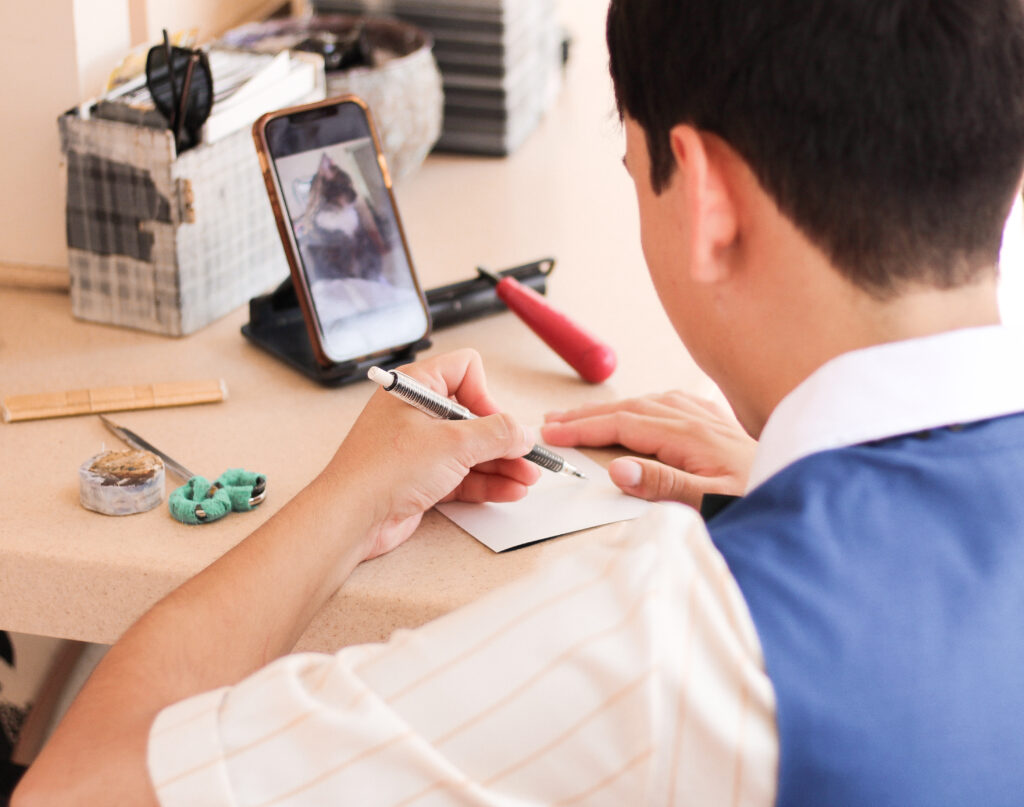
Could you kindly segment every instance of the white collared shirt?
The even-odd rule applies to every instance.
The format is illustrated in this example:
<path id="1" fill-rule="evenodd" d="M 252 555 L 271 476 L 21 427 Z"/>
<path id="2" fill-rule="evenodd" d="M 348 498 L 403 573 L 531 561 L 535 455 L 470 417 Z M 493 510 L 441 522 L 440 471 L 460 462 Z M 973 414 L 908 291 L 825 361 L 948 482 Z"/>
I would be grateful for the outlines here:
<path id="1" fill-rule="evenodd" d="M 346 648 L 333 655 L 302 654 L 283 658 L 236 686 L 200 695 L 163 710 L 151 729 L 148 767 L 162 805 L 300 807 L 340 803 L 367 805 L 618 805 L 679 804 L 766 807 L 774 803 L 779 753 L 774 698 L 751 617 L 736 583 L 693 510 L 664 504 L 626 527 L 615 540 L 582 541 L 573 556 L 415 631 L 401 631 L 386 644 Z M 826 363 L 782 401 L 763 430 L 750 487 L 811 452 L 1024 410 L 1024 350 L 1015 334 L 994 326 L 859 350 Z"/>
<path id="2" fill-rule="evenodd" d="M 415 631 L 398 631 L 387 644 L 348 647 L 332 655 L 307 653 L 283 657 L 236 686 L 202 694 L 163 710 L 151 728 L 148 752 L 150 776 L 163 807 L 317 807 L 340 804 L 388 807 L 539 807 L 543 805 L 729 805 L 767 807 L 774 802 L 778 752 L 773 691 L 764 670 L 754 626 L 738 588 L 695 511 L 678 505 L 655 507 L 612 540 L 581 539 L 574 554 Z"/>
<path id="3" fill-rule="evenodd" d="M 1024 411 L 1024 337 L 1015 330 L 1000 325 L 949 331 L 932 336 L 884 344 L 843 354 L 825 363 L 786 396 L 773 411 L 763 429 L 747 486 L 748 492 L 790 464 L 813 453 L 954 424 L 967 423 Z"/>

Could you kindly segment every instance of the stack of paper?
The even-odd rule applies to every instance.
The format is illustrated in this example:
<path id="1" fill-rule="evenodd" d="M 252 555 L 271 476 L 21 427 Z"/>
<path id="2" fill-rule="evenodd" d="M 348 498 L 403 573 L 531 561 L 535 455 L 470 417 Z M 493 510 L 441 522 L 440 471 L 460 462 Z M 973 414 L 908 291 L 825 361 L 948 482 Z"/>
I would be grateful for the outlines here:
<path id="1" fill-rule="evenodd" d="M 421 27 L 433 36 L 435 56 L 442 74 L 445 97 L 445 120 L 438 148 L 455 151 L 500 155 L 510 154 L 523 142 L 552 103 L 560 86 L 562 58 L 562 31 L 556 20 L 554 0 L 313 0 L 318 12 L 386 13 Z"/>
<path id="2" fill-rule="evenodd" d="M 317 56 L 284 52 L 276 56 L 236 50 L 211 49 L 208 54 L 214 88 L 214 102 L 201 134 L 202 143 L 211 143 L 239 129 L 250 126 L 263 113 L 323 97 L 322 60 Z M 83 109 L 87 116 L 121 121 L 156 128 L 167 128 L 167 121 L 155 108 L 143 75 L 116 88 Z"/>

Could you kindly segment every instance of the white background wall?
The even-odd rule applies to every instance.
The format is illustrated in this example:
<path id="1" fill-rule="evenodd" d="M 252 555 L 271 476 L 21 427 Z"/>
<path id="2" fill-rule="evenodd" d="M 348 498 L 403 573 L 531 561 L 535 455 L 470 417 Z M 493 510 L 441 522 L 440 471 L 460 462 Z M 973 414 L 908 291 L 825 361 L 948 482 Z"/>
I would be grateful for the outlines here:
<path id="1" fill-rule="evenodd" d="M 5 0 L 0 5 L 0 188 L 0 262 L 66 266 L 63 202 L 64 195 L 56 121 L 59 114 L 102 87 L 108 71 L 130 46 L 127 0 L 34 0 L 30 4 Z"/>
<path id="2" fill-rule="evenodd" d="M 197 27 L 202 42 L 247 19 L 256 19 L 288 0 L 32 0 L 28 2 L 0 0 L 0 189 L 0 264 L 60 267 L 67 266 L 64 219 L 64 182 L 56 120 L 62 112 L 101 92 L 108 75 L 133 44 L 157 40 L 163 27 L 173 30 Z"/>

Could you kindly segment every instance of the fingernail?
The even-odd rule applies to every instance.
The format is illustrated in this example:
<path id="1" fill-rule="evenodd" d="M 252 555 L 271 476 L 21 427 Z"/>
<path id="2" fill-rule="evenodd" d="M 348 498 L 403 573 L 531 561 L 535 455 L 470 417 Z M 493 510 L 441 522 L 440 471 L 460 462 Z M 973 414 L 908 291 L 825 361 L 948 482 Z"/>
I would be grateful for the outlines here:
<path id="1" fill-rule="evenodd" d="M 536 442 L 534 434 L 532 429 L 522 424 L 520 424 L 521 437 L 524 442 L 534 443 Z"/>
<path id="2" fill-rule="evenodd" d="M 639 463 L 626 459 L 616 459 L 609 465 L 609 474 L 613 482 L 621 487 L 635 487 L 640 484 L 642 477 L 642 469 Z"/>

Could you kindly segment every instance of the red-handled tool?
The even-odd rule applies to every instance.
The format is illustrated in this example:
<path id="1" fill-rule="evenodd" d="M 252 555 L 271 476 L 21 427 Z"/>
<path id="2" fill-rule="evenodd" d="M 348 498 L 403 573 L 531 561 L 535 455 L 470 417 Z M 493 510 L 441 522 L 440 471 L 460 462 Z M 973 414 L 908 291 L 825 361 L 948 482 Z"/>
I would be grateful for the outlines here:
<path id="1" fill-rule="evenodd" d="M 540 294 L 509 276 L 502 277 L 478 266 L 478 273 L 495 284 L 497 296 L 539 336 L 543 341 L 576 370 L 586 382 L 599 383 L 607 379 L 615 369 L 616 357 L 612 348 L 598 340 L 562 313 L 554 309 Z"/>

